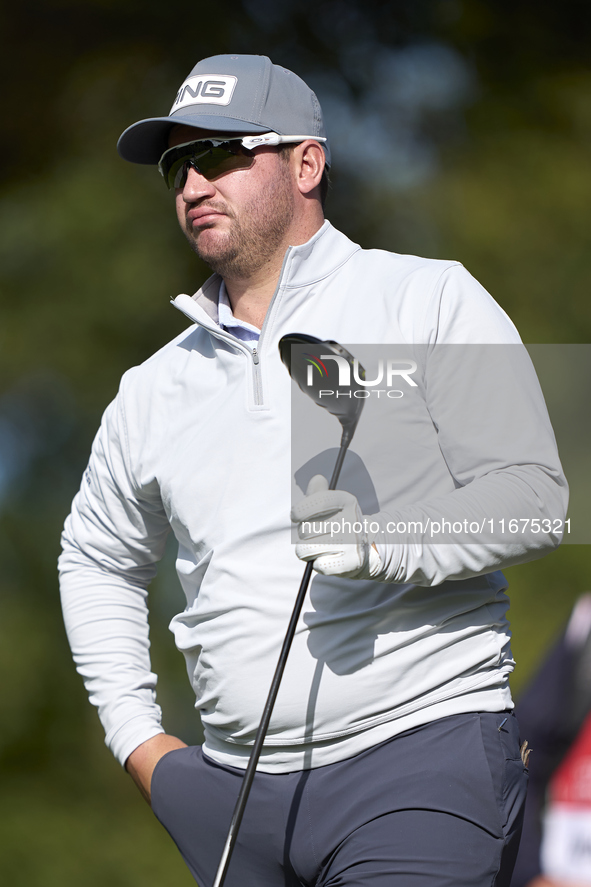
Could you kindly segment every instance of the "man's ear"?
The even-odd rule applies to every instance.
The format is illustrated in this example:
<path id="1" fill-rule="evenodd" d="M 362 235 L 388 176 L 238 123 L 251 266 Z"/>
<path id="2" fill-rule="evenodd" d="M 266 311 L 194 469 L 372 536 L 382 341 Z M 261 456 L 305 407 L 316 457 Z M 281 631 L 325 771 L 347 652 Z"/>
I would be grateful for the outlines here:
<path id="1" fill-rule="evenodd" d="M 320 185 L 325 165 L 325 154 L 323 149 L 318 142 L 310 139 L 297 145 L 294 150 L 294 158 L 296 165 L 296 183 L 298 188 L 303 195 L 309 195 L 314 189 Z"/>

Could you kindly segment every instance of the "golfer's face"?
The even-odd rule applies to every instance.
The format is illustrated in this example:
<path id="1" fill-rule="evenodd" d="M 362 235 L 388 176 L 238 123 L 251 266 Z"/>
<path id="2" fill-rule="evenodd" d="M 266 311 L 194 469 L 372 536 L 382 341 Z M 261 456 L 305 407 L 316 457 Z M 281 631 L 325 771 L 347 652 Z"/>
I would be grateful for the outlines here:
<path id="1" fill-rule="evenodd" d="M 209 264 L 223 275 L 231 273 L 229 269 L 244 265 L 248 256 L 248 268 L 257 268 L 274 249 L 283 249 L 282 236 L 291 223 L 293 215 L 294 187 L 289 160 L 285 160 L 275 147 L 263 146 L 254 149 L 254 161 L 250 167 L 236 169 L 207 178 L 194 168 L 189 168 L 184 185 L 176 190 L 176 205 L 178 220 L 193 248 Z M 212 132 L 179 125 L 172 130 L 169 142 L 171 147 L 185 142 L 207 138 Z"/>

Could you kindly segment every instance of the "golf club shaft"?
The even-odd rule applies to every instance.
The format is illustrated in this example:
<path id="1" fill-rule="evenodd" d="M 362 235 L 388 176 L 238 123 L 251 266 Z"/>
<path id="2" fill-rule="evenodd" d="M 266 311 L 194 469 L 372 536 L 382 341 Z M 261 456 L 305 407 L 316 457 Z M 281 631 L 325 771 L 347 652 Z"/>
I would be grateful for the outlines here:
<path id="1" fill-rule="evenodd" d="M 341 445 L 337 457 L 328 489 L 331 490 L 335 490 L 347 450 L 350 438 L 344 444 L 341 440 Z"/>
<path id="2" fill-rule="evenodd" d="M 269 692 L 235 807 L 224 847 L 214 882 L 212 887 L 222 887 L 231 858 L 258 763 L 291 647 L 313 570 L 313 561 L 309 561 L 306 565 L 278 661 Z M 343 437 L 329 486 L 331 490 L 335 490 L 350 439 Z"/>

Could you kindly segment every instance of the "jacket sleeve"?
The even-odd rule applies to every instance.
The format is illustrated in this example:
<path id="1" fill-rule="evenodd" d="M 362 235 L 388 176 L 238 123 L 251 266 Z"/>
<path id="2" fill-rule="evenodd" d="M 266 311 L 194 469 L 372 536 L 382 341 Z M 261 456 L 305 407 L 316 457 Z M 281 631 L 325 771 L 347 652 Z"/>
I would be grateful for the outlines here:
<path id="1" fill-rule="evenodd" d="M 431 586 L 449 579 L 463 579 L 540 557 L 557 547 L 562 538 L 569 492 L 546 407 L 533 365 L 510 320 L 476 281 L 462 268 L 454 269 L 440 291 L 438 341 L 419 350 L 424 401 L 436 432 L 438 446 L 454 484 L 453 491 L 400 507 L 385 508 L 378 520 L 383 531 L 374 539 L 383 565 L 380 580 Z M 412 458 L 422 458 L 419 451 Z"/>
<path id="2" fill-rule="evenodd" d="M 77 669 L 83 678 L 91 701 L 97 707 L 106 735 L 106 743 L 122 764 L 138 745 L 161 732 L 161 712 L 155 701 L 156 676 L 150 667 L 147 587 L 163 554 L 169 527 L 156 484 L 140 490 L 132 477 L 123 404 L 121 394 L 106 411 L 92 448 L 91 458 L 62 535 L 63 552 L 59 560 L 61 597 L 66 628 Z"/>

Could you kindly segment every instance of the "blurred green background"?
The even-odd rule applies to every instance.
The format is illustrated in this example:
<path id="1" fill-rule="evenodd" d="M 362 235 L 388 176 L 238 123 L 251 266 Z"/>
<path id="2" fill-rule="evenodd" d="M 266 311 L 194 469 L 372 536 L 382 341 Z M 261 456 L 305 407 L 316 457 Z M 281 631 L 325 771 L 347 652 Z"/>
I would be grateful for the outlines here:
<path id="1" fill-rule="evenodd" d="M 334 171 L 327 217 L 361 245 L 461 260 L 512 316 L 526 342 L 589 343 L 591 332 L 591 68 L 588 55 L 591 9 L 583 0 L 540 4 L 531 0 L 394 0 L 227 0 L 223 3 L 164 4 L 153 0 L 26 0 L 0 8 L 3 102 L 0 177 L 0 556 L 0 879 L 13 887 L 141 887 L 193 884 L 170 841 L 103 744 L 102 731 L 72 665 L 60 618 L 55 567 L 61 527 L 77 487 L 101 412 L 115 393 L 122 371 L 144 359 L 187 324 L 168 303 L 178 292 L 193 292 L 207 275 L 178 232 L 171 199 L 154 168 L 124 164 L 113 147 L 122 129 L 139 118 L 167 113 L 181 82 L 198 58 L 231 51 L 265 54 L 301 74 L 320 95 L 333 145 Z M 565 546 L 548 558 L 510 570 L 517 695 L 566 617 L 576 596 L 590 587 L 588 546 Z M 153 655 L 167 729 L 195 742 L 200 732 L 183 666 L 165 626 L 181 600 L 168 555 L 152 591 Z"/>

